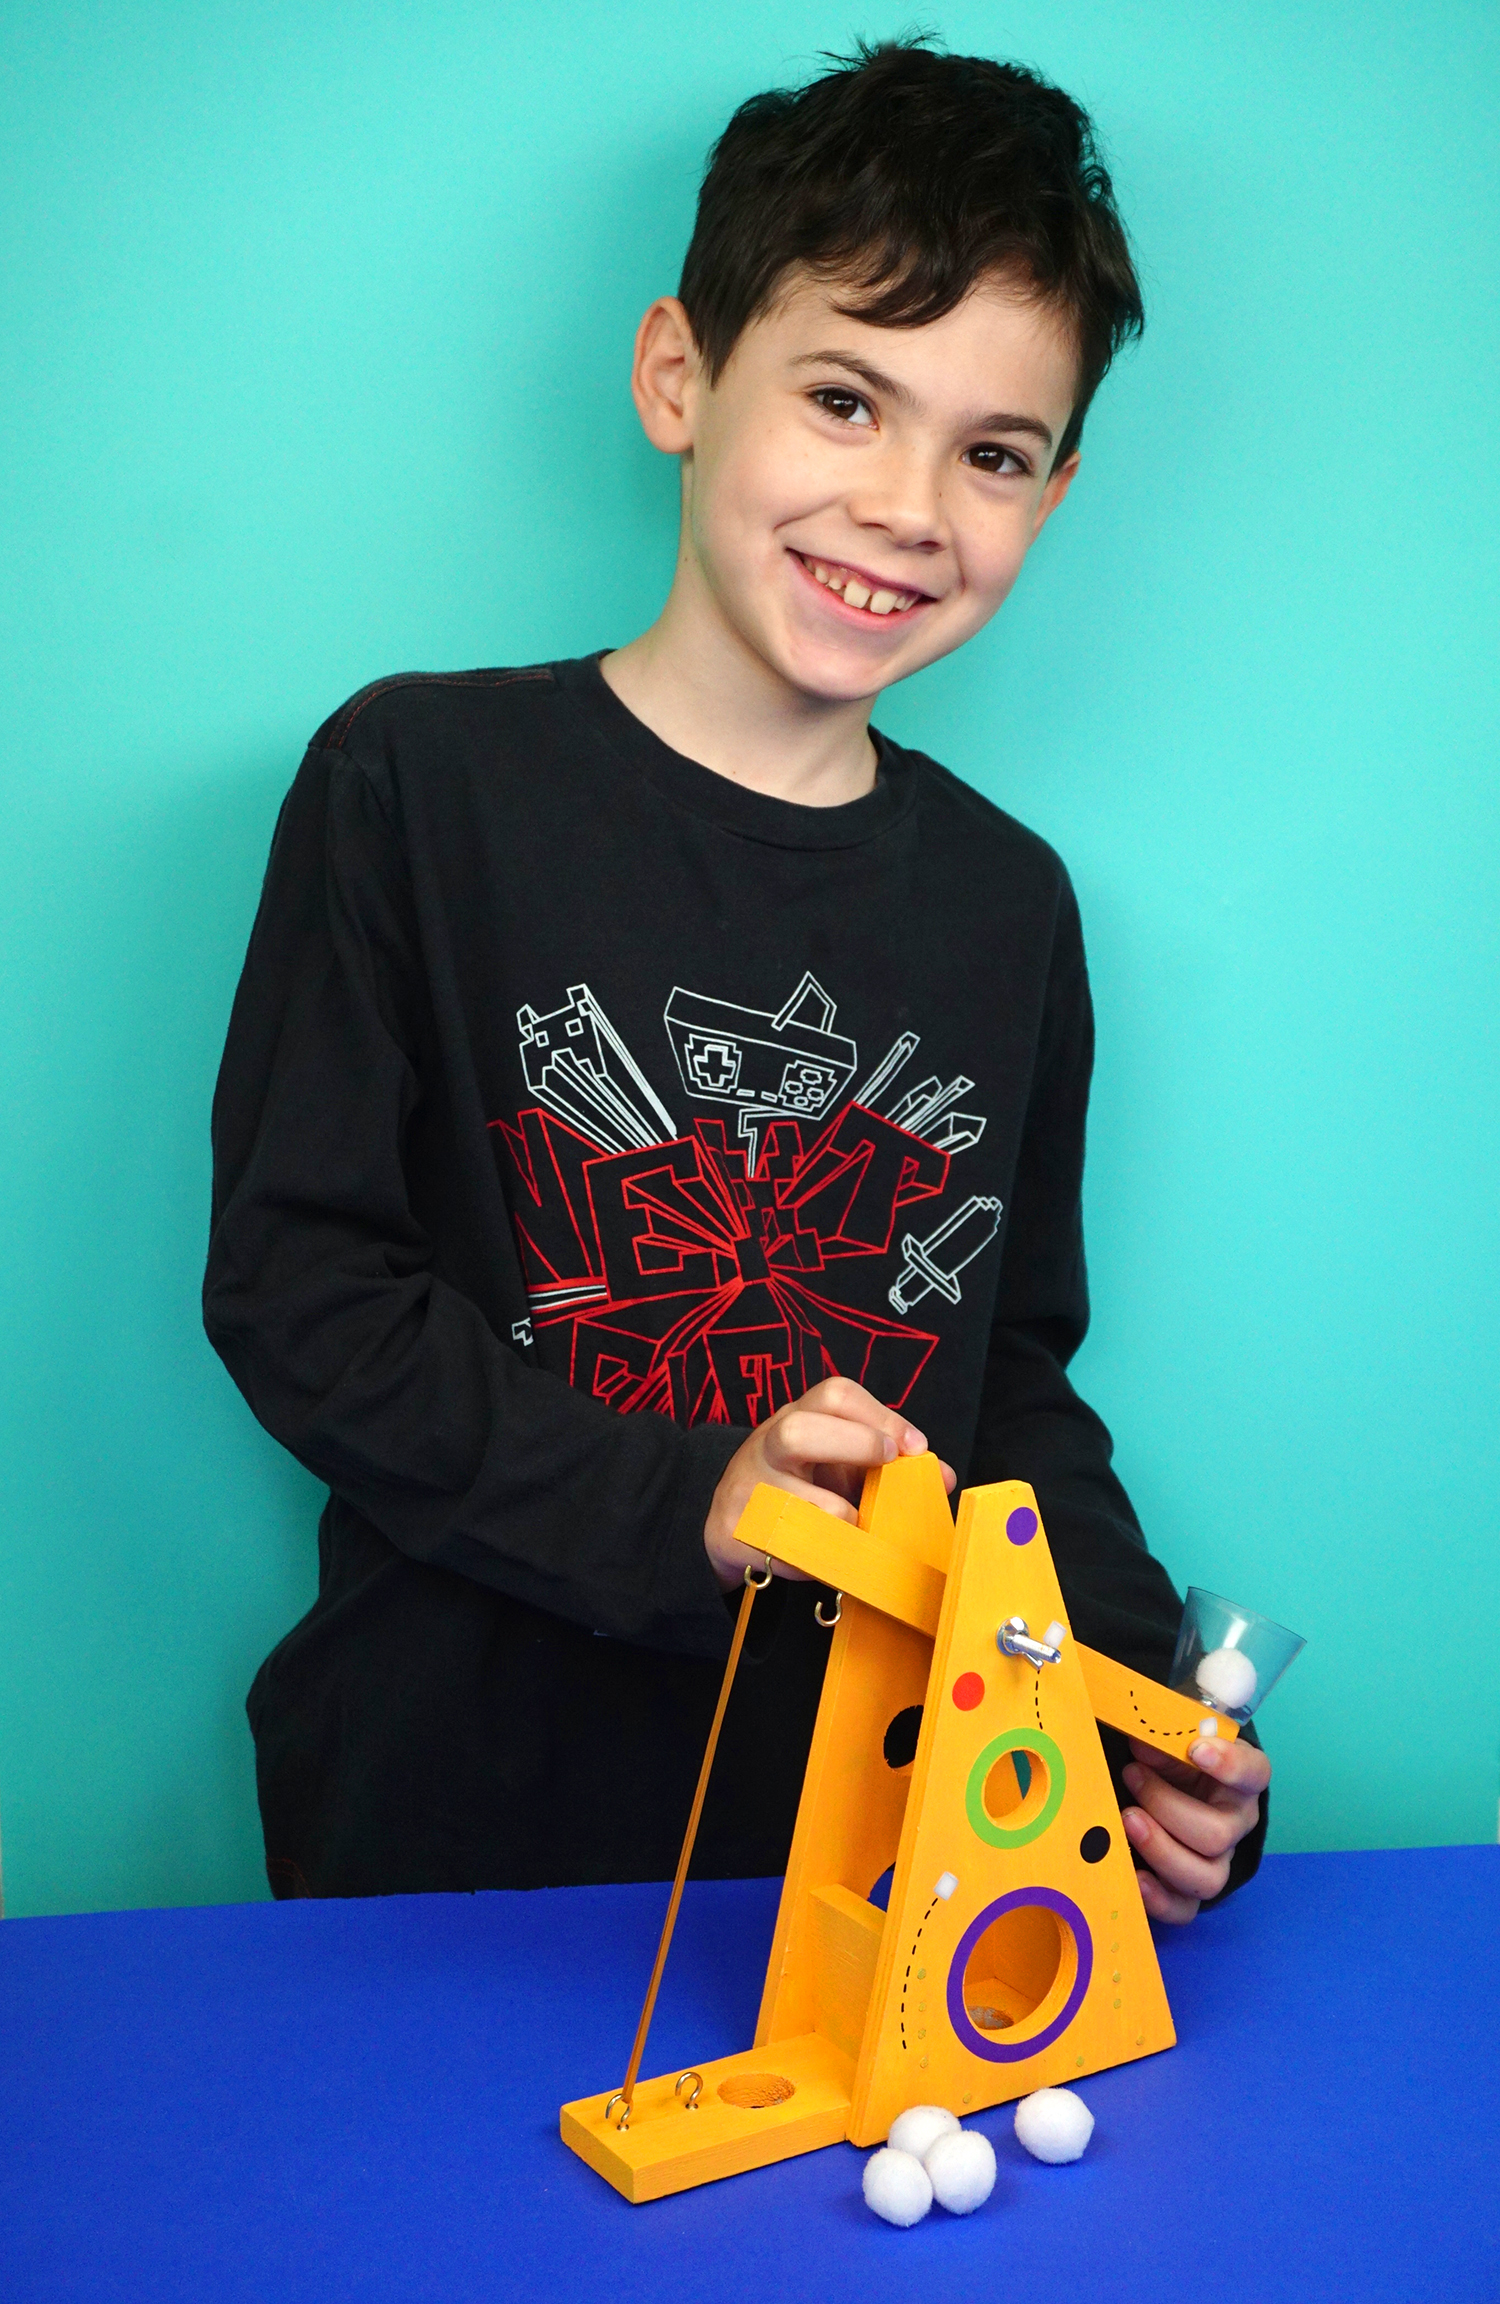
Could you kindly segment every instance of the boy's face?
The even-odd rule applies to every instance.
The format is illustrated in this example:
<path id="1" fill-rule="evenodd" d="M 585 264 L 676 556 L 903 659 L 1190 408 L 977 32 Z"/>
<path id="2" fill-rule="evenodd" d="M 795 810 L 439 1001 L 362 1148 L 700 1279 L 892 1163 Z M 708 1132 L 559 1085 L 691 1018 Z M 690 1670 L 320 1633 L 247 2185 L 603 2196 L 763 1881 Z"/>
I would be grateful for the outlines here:
<path id="1" fill-rule="evenodd" d="M 839 703 L 869 696 L 958 647 L 989 620 L 1006 596 L 1039 529 L 1071 484 L 1077 456 L 1053 472 L 1054 450 L 1071 413 L 1078 371 L 1072 340 L 1059 317 L 1000 283 L 982 285 L 946 317 L 918 328 L 878 327 L 840 314 L 832 290 L 801 277 L 744 333 L 715 386 L 706 383 L 688 334 L 672 398 L 679 404 L 681 437 L 663 437 L 642 396 L 651 384 L 648 314 L 637 371 L 637 401 L 656 444 L 684 452 L 684 517 L 680 576 L 725 634 L 803 696 Z M 653 309 L 671 321 L 672 299 Z"/>

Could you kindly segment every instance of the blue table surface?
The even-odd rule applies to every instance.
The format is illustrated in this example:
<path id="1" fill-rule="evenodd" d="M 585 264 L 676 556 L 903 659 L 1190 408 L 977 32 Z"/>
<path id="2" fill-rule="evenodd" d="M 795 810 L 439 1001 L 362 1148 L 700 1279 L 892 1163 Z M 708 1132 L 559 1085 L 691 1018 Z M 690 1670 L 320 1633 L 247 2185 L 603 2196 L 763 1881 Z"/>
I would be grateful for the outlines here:
<path id="1" fill-rule="evenodd" d="M 978 2118 L 1000 2160 L 994 2196 L 970 2219 L 933 2214 L 907 2233 L 879 2224 L 860 2201 L 863 2154 L 845 2145 L 644 2207 L 628 2207 L 557 2140 L 558 2103 L 619 2080 L 666 1896 L 663 1886 L 224 1907 L 4 1922 L 0 1932 L 0 2292 L 5 2304 L 378 2299 L 453 2304 L 523 2298 L 683 2299 L 1019 2297 L 1031 2304 L 1182 2298 L 1186 2304 L 1500 2299 L 1500 1848 L 1271 1857 L 1251 1889 L 1185 1931 L 1160 1931 L 1160 1953 L 1181 2042 L 1174 2051 L 1080 2083 L 1098 2123 L 1085 2160 L 1058 2170 L 1027 2159 L 1003 2107 Z M 667 2070 L 750 2044 L 778 1885 L 761 1881 L 690 1886 L 653 2034 L 647 2069 Z"/>

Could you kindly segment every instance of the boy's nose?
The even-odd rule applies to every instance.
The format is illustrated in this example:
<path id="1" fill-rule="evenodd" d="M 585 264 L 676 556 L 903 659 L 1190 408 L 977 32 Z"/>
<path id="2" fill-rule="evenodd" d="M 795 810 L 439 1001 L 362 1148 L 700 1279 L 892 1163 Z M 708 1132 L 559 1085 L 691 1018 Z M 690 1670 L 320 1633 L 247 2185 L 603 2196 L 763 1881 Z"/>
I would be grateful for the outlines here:
<path id="1" fill-rule="evenodd" d="M 879 470 L 862 475 L 859 487 L 848 503 L 851 516 L 859 526 L 882 528 L 903 548 L 940 548 L 947 539 L 938 474 L 924 458 L 909 456 L 882 460 Z"/>

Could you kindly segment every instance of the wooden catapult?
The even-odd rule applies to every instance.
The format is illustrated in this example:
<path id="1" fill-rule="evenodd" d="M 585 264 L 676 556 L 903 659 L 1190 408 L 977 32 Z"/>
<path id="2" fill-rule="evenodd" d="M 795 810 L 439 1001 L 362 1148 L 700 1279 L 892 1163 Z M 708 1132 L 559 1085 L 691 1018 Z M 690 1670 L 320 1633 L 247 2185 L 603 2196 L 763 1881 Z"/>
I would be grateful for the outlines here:
<path id="1" fill-rule="evenodd" d="M 966 1491 L 955 1527 L 935 1456 L 904 1458 L 866 1476 L 858 1527 L 767 1485 L 756 1488 L 736 1534 L 770 1560 L 801 1570 L 840 1596 L 753 2047 L 688 2071 L 639 2082 L 639 2067 L 724 1709 L 758 1581 L 750 1575 L 629 2071 L 621 2088 L 562 2107 L 562 2140 L 630 2201 L 643 2202 L 840 2141 L 877 2144 L 906 2106 L 933 2102 L 961 2116 L 1170 2047 L 1176 2036 L 1096 1724 L 1101 1720 L 1181 1759 L 1200 1736 L 1236 1737 L 1235 1722 L 1073 1641 L 1033 1490 L 1011 1481 Z M 887 1909 L 870 1898 L 890 1872 Z"/>

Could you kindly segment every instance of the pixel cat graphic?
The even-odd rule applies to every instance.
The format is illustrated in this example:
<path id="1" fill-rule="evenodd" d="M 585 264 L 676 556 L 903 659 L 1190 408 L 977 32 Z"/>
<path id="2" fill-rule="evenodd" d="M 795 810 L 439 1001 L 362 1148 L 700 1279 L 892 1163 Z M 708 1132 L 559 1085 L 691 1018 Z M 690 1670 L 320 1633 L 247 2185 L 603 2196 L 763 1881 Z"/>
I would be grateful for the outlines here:
<path id="1" fill-rule="evenodd" d="M 877 2143 L 906 2106 L 936 2102 L 960 2116 L 1170 2047 L 1176 2036 L 1095 1721 L 1106 1720 L 1181 1758 L 1202 1732 L 1233 1738 L 1235 1724 L 1074 1642 L 1033 1491 L 1013 1481 L 967 1491 L 954 1526 L 934 1457 L 905 1458 L 866 1477 L 858 1529 L 771 1487 L 757 1488 L 736 1532 L 744 1542 L 842 1593 L 752 2050 L 640 2084 L 626 2128 L 608 2119 L 609 2092 L 563 2107 L 562 2138 L 631 2201 L 643 2201 L 834 2142 Z M 887 1911 L 869 1893 L 893 1866 Z"/>

